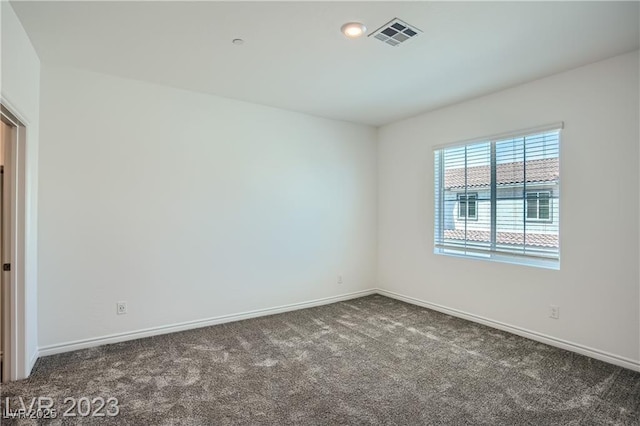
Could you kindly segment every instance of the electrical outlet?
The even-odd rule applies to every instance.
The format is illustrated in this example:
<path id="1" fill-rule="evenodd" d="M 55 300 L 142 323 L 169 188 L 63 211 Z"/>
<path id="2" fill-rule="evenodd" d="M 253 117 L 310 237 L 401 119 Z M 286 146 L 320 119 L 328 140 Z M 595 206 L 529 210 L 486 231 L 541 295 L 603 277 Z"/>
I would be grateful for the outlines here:
<path id="1" fill-rule="evenodd" d="M 343 279 L 342 275 L 338 275 L 337 282 L 338 284 L 342 284 L 343 283 Z"/>
<path id="2" fill-rule="evenodd" d="M 117 302 L 117 313 L 118 315 L 122 315 L 127 313 L 127 306 L 126 302 L 122 301 L 121 302 Z"/>
<path id="3" fill-rule="evenodd" d="M 559 307 L 554 305 L 550 305 L 549 313 L 549 317 L 555 319 L 559 319 L 559 313 L 560 308 Z"/>

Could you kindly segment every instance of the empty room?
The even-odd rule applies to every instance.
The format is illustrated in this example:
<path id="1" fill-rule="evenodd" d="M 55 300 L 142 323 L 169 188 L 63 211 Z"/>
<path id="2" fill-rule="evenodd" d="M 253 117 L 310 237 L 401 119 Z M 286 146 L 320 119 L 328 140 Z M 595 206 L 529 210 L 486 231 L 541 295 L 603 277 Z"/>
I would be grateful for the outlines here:
<path id="1" fill-rule="evenodd" d="M 0 334 L 1 424 L 264 425 L 640 425 L 640 2 L 211 1 L 1 1 L 0 148 Z"/>

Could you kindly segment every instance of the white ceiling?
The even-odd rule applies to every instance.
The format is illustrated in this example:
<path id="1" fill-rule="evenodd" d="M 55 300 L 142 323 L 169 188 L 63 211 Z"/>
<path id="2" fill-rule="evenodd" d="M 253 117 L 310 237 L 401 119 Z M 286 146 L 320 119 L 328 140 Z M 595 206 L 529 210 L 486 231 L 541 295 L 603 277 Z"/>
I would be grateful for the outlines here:
<path id="1" fill-rule="evenodd" d="M 374 125 L 381 125 L 416 114 L 633 50 L 640 47 L 640 11 L 638 2 L 491 2 L 133 2 L 14 2 L 13 6 L 31 39 L 43 63 L 75 67 L 268 105 L 330 118 Z M 367 24 L 369 34 L 395 16 L 423 30 L 421 35 L 398 47 L 391 47 L 371 37 L 348 41 L 338 30 L 343 23 L 356 20 Z M 236 37 L 246 41 L 241 47 L 230 43 Z"/>

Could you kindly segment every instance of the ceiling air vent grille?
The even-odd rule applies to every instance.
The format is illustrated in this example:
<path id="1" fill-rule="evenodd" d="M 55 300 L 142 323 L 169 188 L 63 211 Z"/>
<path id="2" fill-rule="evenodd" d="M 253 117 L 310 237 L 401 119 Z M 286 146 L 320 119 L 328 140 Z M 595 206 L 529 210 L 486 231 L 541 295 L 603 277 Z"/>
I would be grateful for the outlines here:
<path id="1" fill-rule="evenodd" d="M 410 25 L 403 21 L 397 18 L 395 18 L 369 35 L 391 46 L 397 46 L 409 40 L 418 36 L 422 31 L 415 27 Z"/>

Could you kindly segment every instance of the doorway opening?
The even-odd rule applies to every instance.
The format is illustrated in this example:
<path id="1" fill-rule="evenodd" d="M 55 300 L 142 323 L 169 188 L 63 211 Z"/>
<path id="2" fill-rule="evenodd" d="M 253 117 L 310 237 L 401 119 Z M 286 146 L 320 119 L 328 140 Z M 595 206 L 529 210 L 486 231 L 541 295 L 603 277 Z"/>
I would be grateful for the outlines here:
<path id="1" fill-rule="evenodd" d="M 20 256 L 24 249 L 24 220 L 20 218 L 24 210 L 19 208 L 18 199 L 23 197 L 24 189 L 24 179 L 19 178 L 20 164 L 24 162 L 24 153 L 25 127 L 4 105 L 0 105 L 0 365 L 0 381 L 5 382 L 17 379 L 24 375 L 24 322 L 24 273 L 24 256 Z"/>

